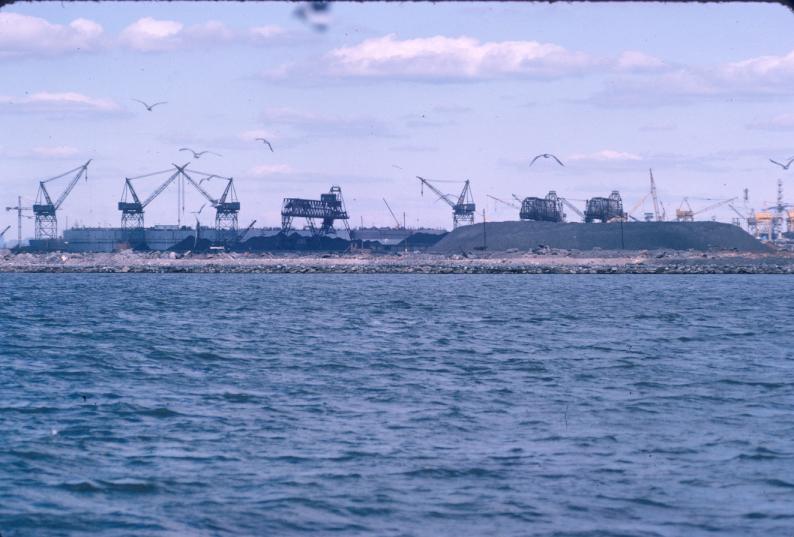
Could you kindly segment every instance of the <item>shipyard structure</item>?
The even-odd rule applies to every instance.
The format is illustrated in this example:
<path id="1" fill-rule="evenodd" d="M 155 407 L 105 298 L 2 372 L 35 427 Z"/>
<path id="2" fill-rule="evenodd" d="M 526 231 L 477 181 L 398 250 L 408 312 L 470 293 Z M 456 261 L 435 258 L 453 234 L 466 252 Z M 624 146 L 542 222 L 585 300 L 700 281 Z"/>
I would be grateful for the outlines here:
<path id="1" fill-rule="evenodd" d="M 109 252 L 124 250 L 187 251 L 342 251 L 360 249 L 391 251 L 431 249 L 448 234 L 442 229 L 408 229 L 384 198 L 384 202 L 396 225 L 388 228 L 352 228 L 340 185 L 334 185 L 316 198 L 287 197 L 281 201 L 281 227 L 256 227 L 256 219 L 243 227 L 239 222 L 240 205 L 233 177 L 192 169 L 188 163 L 124 179 L 122 194 L 117 206 L 120 224 L 117 228 L 83 227 L 59 231 L 58 211 L 82 179 L 88 181 L 89 162 L 39 183 L 36 201 L 31 207 L 24 207 L 20 197 L 16 206 L 5 208 L 17 213 L 17 245 L 21 244 L 22 218 L 32 211 L 35 224 L 35 238 L 28 242 L 30 251 Z M 491 230 L 490 243 L 505 248 L 532 247 L 532 241 L 551 245 L 564 234 L 590 238 L 584 242 L 572 239 L 558 243 L 608 249 L 628 247 L 647 248 L 658 243 L 651 235 L 679 236 L 673 244 L 699 244 L 730 248 L 730 241 L 738 239 L 720 227 L 698 226 L 694 216 L 726 204 L 740 217 L 744 214 L 732 204 L 737 198 L 719 201 L 695 211 L 686 197 L 675 213 L 675 220 L 668 220 L 651 171 L 649 192 L 630 209 L 625 211 L 621 194 L 615 189 L 607 196 L 576 200 L 564 197 L 552 190 L 544 196 L 512 196 L 513 201 L 487 196 L 515 210 L 515 226 L 496 226 Z M 470 181 L 440 181 L 417 176 L 422 196 L 427 188 L 436 202 L 442 201 L 451 209 L 453 236 L 471 237 L 473 249 L 487 249 L 485 211 L 480 232 L 474 218 L 477 212 Z M 205 203 L 194 213 L 196 225 L 146 225 L 146 208 L 169 188 L 175 188 L 184 213 L 185 189 L 193 189 Z M 743 225 L 757 238 L 774 239 L 785 236 L 781 214 L 792 206 L 783 203 L 781 183 L 777 205 L 734 222 L 737 228 Z M 214 225 L 201 225 L 198 216 L 203 210 L 214 211 Z M 653 200 L 653 212 L 645 212 L 641 219 L 633 215 L 649 197 Z M 689 239 L 699 233 L 722 234 L 726 238 L 716 241 Z M 455 183 L 460 190 L 458 194 L 445 193 L 444 183 Z M 788 232 L 794 231 L 794 212 L 788 211 Z M 465 241 L 451 249 L 466 249 Z M 51 194 L 61 184 L 60 195 Z M 455 244 L 452 237 L 444 244 Z"/>

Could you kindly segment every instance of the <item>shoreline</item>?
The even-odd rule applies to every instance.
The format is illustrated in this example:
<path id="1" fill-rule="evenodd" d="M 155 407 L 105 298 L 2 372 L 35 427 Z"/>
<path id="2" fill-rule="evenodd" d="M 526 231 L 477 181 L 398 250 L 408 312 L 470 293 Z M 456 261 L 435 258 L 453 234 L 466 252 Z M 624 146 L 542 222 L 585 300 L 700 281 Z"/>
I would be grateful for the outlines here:
<path id="1" fill-rule="evenodd" d="M 755 254 L 732 252 L 656 251 L 563 251 L 546 249 L 532 252 L 483 252 L 450 256 L 421 253 L 379 254 L 366 252 L 338 254 L 257 253 L 179 254 L 172 252 L 153 252 L 139 253 L 127 251 L 113 254 L 77 254 L 57 253 L 35 254 L 0 254 L 0 273 L 156 273 L 317 274 L 794 274 L 794 252 Z"/>

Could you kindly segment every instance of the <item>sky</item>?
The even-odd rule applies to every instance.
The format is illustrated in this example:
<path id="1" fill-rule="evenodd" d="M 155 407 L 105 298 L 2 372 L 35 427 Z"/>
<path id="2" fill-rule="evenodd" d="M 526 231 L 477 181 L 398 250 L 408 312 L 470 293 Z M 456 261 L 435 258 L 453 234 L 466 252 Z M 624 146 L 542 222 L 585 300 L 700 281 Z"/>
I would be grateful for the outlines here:
<path id="1" fill-rule="evenodd" d="M 749 193 L 748 208 L 759 209 L 774 202 L 779 177 L 787 190 L 792 174 L 768 162 L 794 157 L 794 12 L 778 4 L 553 3 L 334 3 L 328 13 L 304 18 L 294 15 L 300 4 L 267 2 L 137 2 L 119 3 L 43 2 L 5 5 L 0 13 L 0 205 L 33 204 L 40 180 L 55 176 L 91 160 L 87 180 L 78 183 L 59 211 L 60 224 L 117 226 L 124 179 L 191 161 L 190 168 L 233 178 L 241 204 L 240 225 L 277 226 L 283 197 L 316 198 L 335 184 L 341 187 L 353 226 L 393 225 L 383 198 L 409 226 L 451 227 L 451 209 L 421 187 L 416 175 L 437 181 L 444 192 L 457 195 L 464 180 L 470 179 L 480 220 L 514 220 L 516 211 L 486 197 L 543 196 L 551 189 L 581 208 L 586 199 L 619 190 L 628 210 L 648 193 L 650 168 L 669 217 L 687 196 L 695 211 L 723 199 Z M 191 223 L 205 200 L 188 187 L 182 211 L 173 185 L 146 208 L 146 225 Z M 154 190 L 163 176 L 134 181 L 142 198 Z M 0 229 L 13 225 L 6 238 L 15 235 L 16 213 L 1 211 Z M 698 216 L 729 221 L 734 214 L 724 207 Z M 555 153 L 566 166 L 543 159 L 529 165 L 537 153 Z M 216 197 L 225 185 L 217 179 L 203 184 Z M 180 147 L 214 151 L 195 160 Z M 168 102 L 149 111 L 132 99 Z M 50 193 L 57 197 L 68 180 L 50 182 Z M 211 226 L 213 214 L 205 209 L 197 217 Z M 33 220 L 24 219 L 24 236 L 33 235 Z M 634 215 L 653 209 L 649 198 Z M 268 138 L 275 151 L 254 140 Z"/>

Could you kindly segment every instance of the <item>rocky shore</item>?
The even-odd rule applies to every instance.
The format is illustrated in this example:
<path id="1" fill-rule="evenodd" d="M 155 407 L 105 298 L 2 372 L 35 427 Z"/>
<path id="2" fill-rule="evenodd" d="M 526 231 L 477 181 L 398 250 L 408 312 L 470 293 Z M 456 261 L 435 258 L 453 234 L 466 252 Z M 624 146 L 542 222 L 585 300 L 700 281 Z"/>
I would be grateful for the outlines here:
<path id="1" fill-rule="evenodd" d="M 527 252 L 510 251 L 498 252 L 463 252 L 453 255 L 438 255 L 422 253 L 378 254 L 366 252 L 339 254 L 250 254 L 228 253 L 204 254 L 157 252 L 138 253 L 130 251 L 108 254 L 82 254 L 56 253 L 40 254 L 0 252 L 0 273 L 328 273 L 365 274 L 682 274 L 794 274 L 794 254 L 787 252 L 756 254 L 726 252 L 593 250 L 585 251 L 558 250 L 540 247 Z"/>

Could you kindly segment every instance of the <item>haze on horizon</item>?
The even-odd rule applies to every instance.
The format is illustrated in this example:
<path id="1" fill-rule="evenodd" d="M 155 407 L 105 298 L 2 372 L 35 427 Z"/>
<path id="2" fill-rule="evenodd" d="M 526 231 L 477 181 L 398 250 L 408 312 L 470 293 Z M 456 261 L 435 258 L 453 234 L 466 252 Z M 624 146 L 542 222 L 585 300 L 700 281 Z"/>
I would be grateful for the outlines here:
<path id="1" fill-rule="evenodd" d="M 451 227 L 450 209 L 420 189 L 416 174 L 432 179 L 471 180 L 480 220 L 483 207 L 489 220 L 512 219 L 515 211 L 495 205 L 487 196 L 543 196 L 551 189 L 574 201 L 619 190 L 628 209 L 648 191 L 648 168 L 652 168 L 669 216 L 687 195 L 695 209 L 750 189 L 750 206 L 759 209 L 775 201 L 777 179 L 792 175 L 767 161 L 793 157 L 794 111 L 794 13 L 779 4 L 716 4 L 334 3 L 320 32 L 293 15 L 297 4 L 259 3 L 50 3 L 11 4 L 0 9 L 0 206 L 33 203 L 40 179 L 55 176 L 92 158 L 88 181 L 78 184 L 58 215 L 62 224 L 118 226 L 123 179 L 192 160 L 182 147 L 213 151 L 190 164 L 195 169 L 234 177 L 241 204 L 240 225 L 277 226 L 282 197 L 317 197 L 332 185 L 341 186 L 354 225 L 392 225 L 383 197 L 411 226 Z M 146 208 L 147 225 L 177 223 L 177 192 L 172 188 Z M 188 190 L 186 221 L 205 201 Z M 537 153 L 554 153 L 566 167 L 544 159 L 528 167 Z M 16 224 L 16 213 L 0 211 L 0 229 Z M 149 112 L 135 100 L 168 102 Z M 713 214 L 727 222 L 733 213 L 725 207 Z M 24 221 L 24 236 L 33 235 L 33 220 Z M 140 183 L 139 193 L 146 195 L 156 184 Z M 204 211 L 201 223 L 211 225 L 212 211 Z M 275 147 L 272 153 L 256 137 L 265 137 Z M 455 195 L 459 186 L 445 185 Z M 63 182 L 50 191 L 57 196 Z"/>

